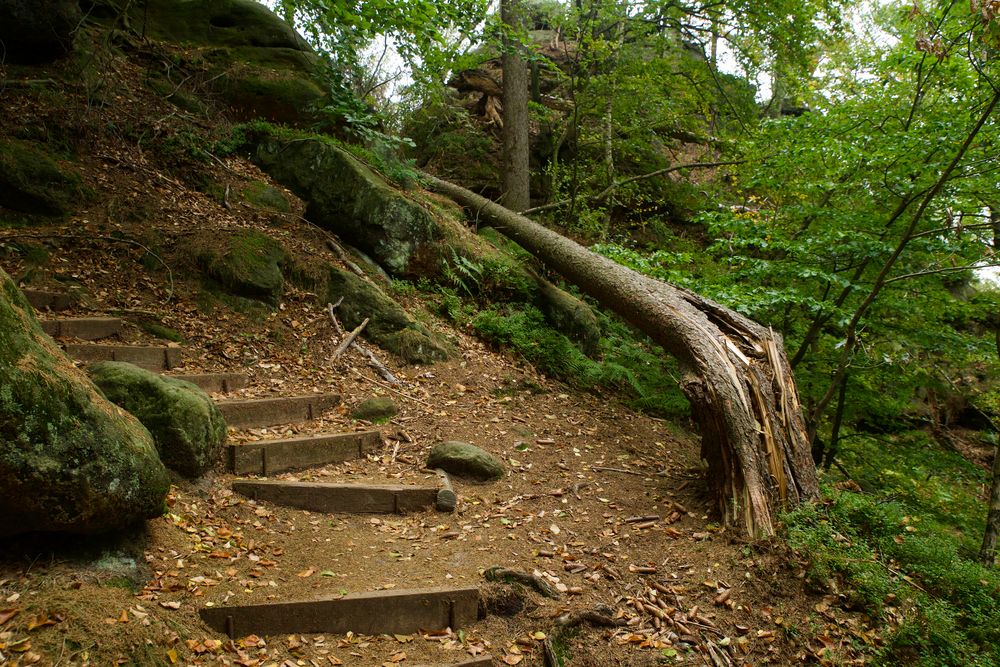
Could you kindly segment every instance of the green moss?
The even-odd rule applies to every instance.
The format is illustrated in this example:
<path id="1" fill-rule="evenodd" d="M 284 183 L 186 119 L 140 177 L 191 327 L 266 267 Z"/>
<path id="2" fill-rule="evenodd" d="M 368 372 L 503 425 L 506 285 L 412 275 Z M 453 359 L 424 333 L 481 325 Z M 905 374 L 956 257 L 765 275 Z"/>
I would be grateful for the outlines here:
<path id="1" fill-rule="evenodd" d="M 325 302 L 332 303 L 341 302 L 337 310 L 338 317 L 346 328 L 354 328 L 368 317 L 369 323 L 363 333 L 365 337 L 382 347 L 396 354 L 411 363 L 430 363 L 445 359 L 450 355 L 447 346 L 422 325 L 412 320 L 400 306 L 377 287 L 348 272 L 330 267 Z"/>
<path id="2" fill-rule="evenodd" d="M 167 474 L 157 455 L 148 431 L 133 417 L 111 405 L 42 332 L 28 304 L 7 275 L 0 270 L 0 494 L 0 535 L 30 530 L 94 533 L 125 527 L 136 521 L 161 514 L 168 485 Z"/>
<path id="3" fill-rule="evenodd" d="M 195 477 L 210 469 L 217 459 L 226 437 L 226 425 L 224 419 L 212 400 L 197 386 L 188 382 L 151 372 L 126 363 L 116 362 L 102 362 L 88 366 L 88 374 L 109 400 L 136 416 L 152 435 L 161 459 L 166 466 L 188 477 Z"/>
<path id="4" fill-rule="evenodd" d="M 0 206 L 28 213 L 58 216 L 66 215 L 74 208 L 84 193 L 81 178 L 77 173 L 60 168 L 44 151 L 28 143 L 14 140 L 1 140 L 0 145 Z"/>
<path id="5" fill-rule="evenodd" d="M 310 121 L 310 112 L 325 96 L 324 91 L 315 83 L 299 75 L 279 72 L 264 73 L 254 70 L 245 74 L 237 72 L 226 76 L 224 80 L 220 80 L 219 91 L 227 105 L 242 119 L 264 118 L 271 121 L 292 124 L 300 124 Z"/>
<path id="6" fill-rule="evenodd" d="M 291 209 L 290 204 L 280 190 L 260 181 L 252 181 L 245 186 L 243 190 L 243 196 L 250 203 L 256 206 L 269 209 L 283 213 L 288 213 Z"/>
<path id="7" fill-rule="evenodd" d="M 163 339 L 178 343 L 185 343 L 184 339 L 179 332 L 156 322 L 150 321 L 142 321 L 139 325 L 142 330 L 151 335 Z"/>
<path id="8" fill-rule="evenodd" d="M 234 296 L 260 301 L 272 305 L 277 305 L 283 291 L 284 281 L 282 265 L 287 259 L 287 254 L 280 243 L 262 233 L 255 231 L 247 231 L 232 235 L 220 246 L 208 238 L 202 237 L 192 240 L 192 247 L 197 263 L 210 279 L 216 282 L 227 292 Z"/>

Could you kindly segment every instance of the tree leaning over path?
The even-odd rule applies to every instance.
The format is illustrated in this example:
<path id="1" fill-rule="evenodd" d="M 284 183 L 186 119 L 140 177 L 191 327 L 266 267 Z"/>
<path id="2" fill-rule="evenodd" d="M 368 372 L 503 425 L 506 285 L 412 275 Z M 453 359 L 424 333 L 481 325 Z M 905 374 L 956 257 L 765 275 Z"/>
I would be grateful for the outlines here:
<path id="1" fill-rule="evenodd" d="M 429 175 L 424 175 L 431 188 L 474 211 L 475 216 L 500 231 L 658 343 L 679 361 L 683 372 L 681 388 L 689 400 L 702 437 L 702 455 L 709 464 L 709 482 L 726 525 L 742 527 L 753 537 L 774 535 L 778 510 L 818 495 L 818 482 L 792 372 L 779 334 L 698 294 L 645 276 L 589 250 L 571 240 L 470 191 Z"/>

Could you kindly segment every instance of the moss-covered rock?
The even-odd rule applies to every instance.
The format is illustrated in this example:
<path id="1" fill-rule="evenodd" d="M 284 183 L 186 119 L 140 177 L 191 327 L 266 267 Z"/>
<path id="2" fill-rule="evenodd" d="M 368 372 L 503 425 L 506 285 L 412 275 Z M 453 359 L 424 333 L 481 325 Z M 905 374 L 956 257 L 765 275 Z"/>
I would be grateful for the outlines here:
<path id="1" fill-rule="evenodd" d="M 217 459 L 226 438 L 226 423 L 221 413 L 207 394 L 194 384 L 175 378 L 160 375 L 127 363 L 117 362 L 100 362 L 89 367 L 87 373 L 109 400 L 136 416 L 152 435 L 161 460 L 169 468 L 187 477 L 197 477 L 211 468 Z"/>
<path id="2" fill-rule="evenodd" d="M 282 265 L 287 259 L 287 254 L 280 243 L 262 233 L 255 231 L 247 231 L 234 234 L 220 244 L 217 240 L 199 236 L 191 240 L 191 249 L 199 266 L 209 278 L 217 282 L 225 290 L 235 296 L 257 300 L 272 305 L 277 305 L 285 286 Z"/>
<path id="3" fill-rule="evenodd" d="M 61 531 L 77 533 L 96 533 L 124 528 L 138 521 L 160 515 L 169 485 L 167 472 L 159 458 L 149 432 L 134 417 L 106 400 L 88 379 L 42 331 L 27 302 L 7 274 L 0 270 L 0 536 L 32 531 Z"/>
<path id="4" fill-rule="evenodd" d="M 148 37 L 173 42 L 212 45 L 252 46 L 263 48 L 286 48 L 298 50 L 309 50 L 308 44 L 284 21 L 263 5 L 253 0 L 149 0 L 131 8 L 131 19 L 136 29 L 143 29 Z"/>
<path id="5" fill-rule="evenodd" d="M 0 207 L 33 214 L 60 216 L 71 211 L 75 202 L 79 200 L 82 190 L 81 180 L 78 174 L 61 168 L 43 151 L 29 143 L 15 140 L 0 140 Z"/>
<path id="6" fill-rule="evenodd" d="M 326 299 L 330 304 L 342 299 L 336 313 L 345 326 L 350 329 L 359 325 L 366 317 L 370 320 L 363 333 L 365 337 L 381 347 L 394 353 L 410 363 L 430 363 L 446 359 L 448 355 L 447 347 L 422 325 L 412 320 L 398 303 L 393 300 L 377 287 L 346 271 L 331 267 L 328 280 Z"/>
<path id="7" fill-rule="evenodd" d="M 470 478 L 481 481 L 488 481 L 502 478 L 505 474 L 505 468 L 499 460 L 484 450 L 472 444 L 456 441 L 446 441 L 435 444 L 429 455 L 426 468 L 439 468 L 453 475 Z"/>
<path id="8" fill-rule="evenodd" d="M 393 400 L 389 397 L 373 397 L 363 401 L 352 410 L 351 414 L 352 418 L 373 421 L 387 420 L 397 414 L 397 409 Z"/>
<path id="9" fill-rule="evenodd" d="M 245 186 L 242 191 L 242 195 L 245 200 L 252 205 L 283 213 L 287 213 L 291 210 L 291 206 L 283 193 L 276 188 L 260 181 L 252 181 Z"/>
<path id="10" fill-rule="evenodd" d="M 0 42 L 3 46 L 3 59 L 8 62 L 33 63 L 50 61 L 64 56 L 72 50 L 74 35 L 83 18 L 77 0 L 0 0 Z"/>
<path id="11" fill-rule="evenodd" d="M 561 289 L 544 279 L 538 277 L 535 303 L 553 328 L 577 343 L 585 354 L 592 356 L 598 354 L 601 329 L 599 320 L 589 305 L 577 297 Z"/>
<path id="12" fill-rule="evenodd" d="M 412 277 L 420 273 L 412 266 L 420 260 L 418 253 L 440 237 L 437 225 L 429 211 L 405 196 L 382 177 L 342 148 L 324 140 L 303 138 L 290 141 L 271 136 L 260 143 L 256 152 L 256 161 L 276 180 L 307 202 L 307 217 L 317 224 L 334 232 L 372 257 L 391 274 L 404 277 Z"/>
<path id="13" fill-rule="evenodd" d="M 198 58 L 209 66 L 204 76 L 214 97 L 227 105 L 237 118 L 247 120 L 260 118 L 291 125 L 306 126 L 316 122 L 315 110 L 328 95 L 316 73 L 323 63 L 307 43 L 287 23 L 261 4 L 252 0 L 150 0 L 134 7 L 130 15 L 133 24 L 144 26 L 145 34 L 155 39 L 203 47 Z M 169 98 L 179 104 L 190 106 L 175 88 Z"/>

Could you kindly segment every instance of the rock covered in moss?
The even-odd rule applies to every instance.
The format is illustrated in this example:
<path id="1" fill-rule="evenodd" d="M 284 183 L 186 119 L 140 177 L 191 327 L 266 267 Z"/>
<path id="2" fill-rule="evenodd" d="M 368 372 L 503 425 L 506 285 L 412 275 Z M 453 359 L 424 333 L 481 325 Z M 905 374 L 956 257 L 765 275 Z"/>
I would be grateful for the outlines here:
<path id="1" fill-rule="evenodd" d="M 346 328 L 353 329 L 366 318 L 370 320 L 363 333 L 365 337 L 381 347 L 394 353 L 410 363 L 425 364 L 443 360 L 448 357 L 448 349 L 435 335 L 422 325 L 412 320 L 399 304 L 374 285 L 351 273 L 331 267 L 327 287 L 326 302 L 331 303 L 341 302 L 336 312 L 340 320 Z"/>
<path id="2" fill-rule="evenodd" d="M 279 242 L 258 231 L 244 231 L 232 235 L 221 243 L 212 239 L 201 237 L 194 239 L 191 244 L 197 262 L 208 277 L 216 281 L 228 292 L 236 296 L 258 300 L 271 305 L 277 305 L 285 286 L 282 265 L 287 259 L 287 253 Z"/>
<path id="3" fill-rule="evenodd" d="M 175 43 L 195 44 L 202 47 L 200 55 L 209 66 L 206 76 L 214 96 L 230 107 L 236 117 L 245 120 L 261 118 L 280 123 L 301 126 L 313 124 L 317 118 L 314 111 L 328 95 L 315 76 L 321 62 L 306 41 L 282 19 L 262 4 L 251 0 L 207 0 L 200 2 L 180 0 L 149 0 L 142 3 L 133 3 L 130 16 L 135 25 L 143 25 L 146 36 Z"/>
<path id="4" fill-rule="evenodd" d="M 456 441 L 446 441 L 436 444 L 431 451 L 426 466 L 432 469 L 439 468 L 453 475 L 470 478 L 481 481 L 488 481 L 502 478 L 505 474 L 505 468 L 499 460 L 484 450 L 472 444 Z"/>
<path id="5" fill-rule="evenodd" d="M 166 466 L 186 477 L 197 477 L 211 468 L 216 461 L 226 438 L 226 423 L 221 413 L 209 396 L 194 384 L 175 378 L 160 375 L 123 362 L 101 362 L 88 367 L 88 374 L 108 399 L 137 417 L 152 435 L 161 459 Z"/>
<path id="6" fill-rule="evenodd" d="M 27 213 L 58 216 L 64 215 L 72 210 L 74 203 L 79 200 L 82 190 L 81 179 L 77 174 L 61 168 L 42 150 L 30 143 L 16 140 L 0 140 L 0 206 Z"/>
<path id="7" fill-rule="evenodd" d="M 32 531 L 57 531 L 77 533 L 98 533 L 124 528 L 138 521 L 161 514 L 169 484 L 167 472 L 159 458 L 149 432 L 137 419 L 105 399 L 89 380 L 42 331 L 27 302 L 7 274 L 0 270 L 0 536 Z"/>
<path id="8" fill-rule="evenodd" d="M 397 409 L 393 400 L 389 397 L 372 397 L 364 401 L 354 408 L 350 415 L 355 419 L 361 419 L 370 421 L 387 420 L 397 414 Z"/>
<path id="9" fill-rule="evenodd" d="M 82 14 L 77 0 L 0 0 L 0 42 L 3 46 L 3 59 L 9 62 L 32 63 L 47 62 L 64 56 L 72 50 L 74 35 L 81 22 Z"/>
<path id="10" fill-rule="evenodd" d="M 413 276 L 421 274 L 419 263 L 432 258 L 424 256 L 433 251 L 433 241 L 441 236 L 433 216 L 420 205 L 405 196 L 382 177 L 342 148 L 324 140 L 304 138 L 289 142 L 276 136 L 261 141 L 255 159 L 276 180 L 307 202 L 307 217 L 321 226 L 334 231 L 371 256 L 392 275 Z"/>

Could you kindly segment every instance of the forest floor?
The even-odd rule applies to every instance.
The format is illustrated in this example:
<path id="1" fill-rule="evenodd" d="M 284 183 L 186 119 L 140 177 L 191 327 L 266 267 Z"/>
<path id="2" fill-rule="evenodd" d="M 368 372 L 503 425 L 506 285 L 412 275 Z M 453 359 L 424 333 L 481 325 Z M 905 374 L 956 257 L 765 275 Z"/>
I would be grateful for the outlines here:
<path id="1" fill-rule="evenodd" d="M 471 441 L 504 460 L 510 472 L 495 484 L 456 483 L 459 500 L 455 514 L 424 512 L 395 516 L 324 515 L 253 502 L 234 493 L 223 467 L 195 482 L 177 480 L 168 498 L 169 512 L 133 535 L 93 538 L 31 536 L 8 539 L 0 546 L 0 664 L 36 665 L 365 665 L 450 664 L 486 652 L 500 664 L 543 665 L 542 639 L 555 634 L 569 666 L 684 664 L 862 664 L 861 649 L 880 641 L 867 616 L 843 608 L 843 597 L 808 592 L 796 559 L 779 541 L 749 542 L 717 525 L 700 465 L 698 439 L 683 426 L 635 413 L 610 394 L 580 393 L 436 318 L 415 293 L 397 295 L 423 322 L 451 340 L 458 351 L 452 360 L 430 366 L 402 366 L 386 352 L 378 354 L 403 383 L 390 388 L 353 352 L 329 362 L 337 337 L 316 295 L 289 287 L 277 309 L 241 312 L 206 293 L 185 269 L 184 238 L 222 238 L 233 230 L 256 229 L 275 237 L 305 261 L 337 263 L 322 234 L 292 215 L 281 215 L 241 204 L 229 207 L 186 181 L 183 166 L 166 166 L 121 128 L 142 127 L 157 137 L 176 136 L 195 127 L 190 118 L 142 89 L 140 67 L 118 63 L 115 99 L 96 111 L 81 91 L 35 93 L 31 86 L 7 91 L 1 109 L 11 134 L 30 126 L 77 128 L 77 166 L 96 196 L 64 222 L 0 231 L 0 267 L 38 287 L 81 286 L 87 297 L 65 316 L 105 313 L 126 319 L 120 343 L 158 343 L 140 325 L 151 320 L 181 334 L 186 372 L 231 370 L 251 376 L 243 397 L 338 392 L 345 402 L 316 421 L 284 428 L 229 432 L 232 442 L 321 431 L 380 430 L 384 445 L 365 460 L 285 475 L 281 479 L 422 483 L 428 449 L 439 440 Z M 478 586 L 494 613 L 461 632 L 385 636 L 321 635 L 227 638 L 206 627 L 197 610 L 212 605 L 308 599 L 351 592 L 453 585 Z M 201 174 L 234 187 L 268 179 L 245 159 L 215 159 L 197 165 Z M 482 572 L 493 565 L 532 573 L 562 590 L 558 601 L 530 590 L 487 583 Z M 390 395 L 400 412 L 379 426 L 350 419 L 351 407 L 372 395 Z M 594 609 L 605 604 L 620 626 L 557 628 L 556 619 L 566 613 Z M 670 615 L 684 615 L 680 627 L 636 607 L 639 598 L 662 599 Z M 42 261 L 25 247 L 44 250 Z"/>

